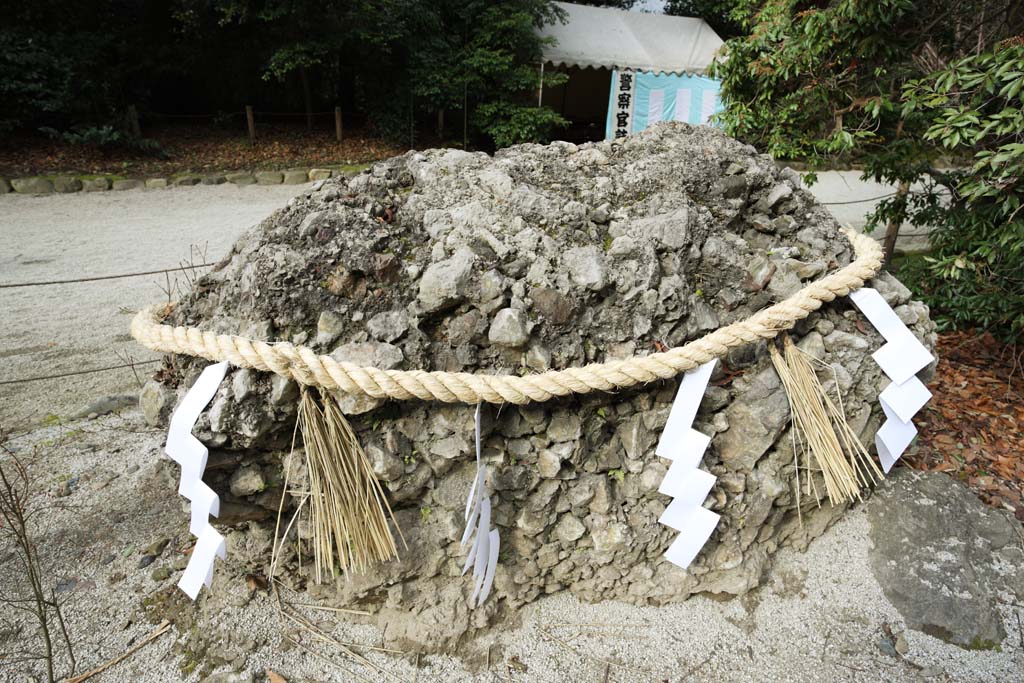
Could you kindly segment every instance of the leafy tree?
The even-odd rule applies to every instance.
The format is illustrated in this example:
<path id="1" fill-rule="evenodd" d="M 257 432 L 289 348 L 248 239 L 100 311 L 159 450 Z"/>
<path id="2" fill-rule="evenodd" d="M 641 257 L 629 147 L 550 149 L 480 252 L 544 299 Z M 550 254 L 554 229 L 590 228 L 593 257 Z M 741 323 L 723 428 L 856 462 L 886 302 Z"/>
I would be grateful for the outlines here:
<path id="1" fill-rule="evenodd" d="M 738 8 L 742 9 L 743 0 L 666 0 L 664 12 L 669 15 L 689 17 L 698 17 L 704 19 L 723 40 L 743 34 L 743 14 L 733 15 Z"/>
<path id="2" fill-rule="evenodd" d="M 963 166 L 943 171 L 931 171 L 952 194 L 947 200 L 938 191 L 924 192 L 908 212 L 913 223 L 935 225 L 932 254 L 905 272 L 950 324 L 979 325 L 1006 331 L 1013 336 L 1024 334 L 1024 202 L 1024 42 L 1019 39 L 996 46 L 994 50 L 954 61 L 946 68 L 910 82 L 903 88 L 903 115 L 924 115 L 930 123 L 922 138 L 963 161 Z M 889 202 L 894 206 L 882 208 L 883 215 L 890 209 L 901 210 L 898 202 Z"/>
<path id="3" fill-rule="evenodd" d="M 260 24 L 265 63 L 264 78 L 282 80 L 297 72 L 300 77 L 308 109 L 313 98 L 310 83 L 315 71 L 327 80 L 338 79 L 342 70 L 352 75 L 358 97 L 379 130 L 392 137 L 402 138 L 424 113 L 469 107 L 468 121 L 497 146 L 544 139 L 564 120 L 550 108 L 530 106 L 531 95 L 538 87 L 542 43 L 534 29 L 544 23 L 559 20 L 562 15 L 549 0 L 457 1 L 390 0 L 371 2 L 324 2 L 281 0 L 215 0 L 223 24 Z"/>
<path id="4" fill-rule="evenodd" d="M 946 321 L 992 326 L 1017 335 L 1022 329 L 1020 302 L 1012 293 L 1004 264 L 987 245 L 994 241 L 1009 258 L 1014 242 L 1024 243 L 1016 213 L 1007 208 L 1019 201 L 1019 188 L 993 176 L 983 159 L 1013 164 L 1005 147 L 1021 130 L 1003 110 L 1020 106 L 1019 93 L 1007 81 L 1020 77 L 1010 45 L 1000 42 L 1024 29 L 1024 9 L 1018 1 L 986 2 L 979 0 L 833 0 L 824 4 L 791 0 L 738 0 L 731 15 L 750 33 L 727 41 L 726 56 L 715 65 L 727 111 L 720 118 L 730 134 L 758 145 L 776 157 L 807 161 L 813 169 L 840 159 L 862 164 L 865 177 L 898 185 L 899 192 L 879 206 L 871 223 L 887 225 L 886 248 L 890 255 L 902 222 L 932 226 L 937 253 L 916 271 L 932 278 L 924 293 Z M 997 186 L 1017 197 L 1000 204 L 985 193 Z M 992 152 L 991 157 L 976 157 L 977 152 Z"/>
<path id="5" fill-rule="evenodd" d="M 631 10 L 636 4 L 638 0 L 584 0 L 573 4 L 579 4 L 600 7 L 605 7 L 624 10 Z"/>

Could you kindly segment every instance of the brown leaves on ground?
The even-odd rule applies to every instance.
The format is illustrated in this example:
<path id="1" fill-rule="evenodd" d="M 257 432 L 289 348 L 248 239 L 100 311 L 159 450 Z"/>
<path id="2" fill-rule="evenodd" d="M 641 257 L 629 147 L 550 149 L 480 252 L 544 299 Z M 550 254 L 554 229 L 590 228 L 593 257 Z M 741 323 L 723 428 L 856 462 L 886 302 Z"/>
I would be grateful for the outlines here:
<path id="1" fill-rule="evenodd" d="M 406 151 L 383 140 L 370 136 L 363 131 L 346 131 L 342 143 L 335 141 L 333 128 L 319 127 L 307 132 L 304 124 L 258 124 L 256 145 L 250 145 L 245 128 L 193 123 L 144 128 L 143 136 L 157 141 L 168 156 L 165 160 L 149 154 L 120 147 L 107 149 L 71 144 L 42 137 L 10 137 L 0 142 L 0 176 L 11 177 L 69 174 L 103 174 L 138 177 L 169 176 L 183 172 L 200 173 L 240 170 L 302 168 L 331 165 L 354 165 L 389 157 Z"/>
<path id="2" fill-rule="evenodd" d="M 939 361 L 935 377 L 929 386 L 934 396 L 914 420 L 919 430 L 918 442 L 905 459 L 912 468 L 929 471 L 944 471 L 966 483 L 989 505 L 1013 511 L 1018 520 L 1024 521 L 1022 490 L 1024 486 L 1024 459 L 1021 454 L 1024 441 L 1024 353 L 1015 346 L 1000 343 L 987 333 L 979 334 L 972 331 L 959 331 L 940 335 L 937 350 Z"/>

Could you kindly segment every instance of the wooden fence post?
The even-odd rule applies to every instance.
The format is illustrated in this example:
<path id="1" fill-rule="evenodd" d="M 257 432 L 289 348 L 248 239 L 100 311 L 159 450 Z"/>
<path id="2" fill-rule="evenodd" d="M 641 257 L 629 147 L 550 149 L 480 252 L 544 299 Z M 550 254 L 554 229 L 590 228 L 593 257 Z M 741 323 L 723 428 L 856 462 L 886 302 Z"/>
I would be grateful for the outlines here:
<path id="1" fill-rule="evenodd" d="M 140 139 L 142 136 L 136 105 L 132 104 L 128 106 L 128 116 L 130 129 L 132 134 L 135 139 Z"/>
<path id="2" fill-rule="evenodd" d="M 340 106 L 336 106 L 334 110 L 335 122 L 336 141 L 340 143 L 343 137 L 342 110 Z"/>
<path id="3" fill-rule="evenodd" d="M 246 105 L 245 108 L 249 139 L 251 145 L 255 146 L 256 134 L 253 109 L 251 105 Z"/>

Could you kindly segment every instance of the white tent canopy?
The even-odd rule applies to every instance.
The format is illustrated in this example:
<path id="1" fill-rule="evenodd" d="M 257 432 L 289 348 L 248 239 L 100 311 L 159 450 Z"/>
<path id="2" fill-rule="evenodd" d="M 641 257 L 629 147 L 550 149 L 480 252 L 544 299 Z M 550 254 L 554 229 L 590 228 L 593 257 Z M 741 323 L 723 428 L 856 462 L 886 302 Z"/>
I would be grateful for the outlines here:
<path id="1" fill-rule="evenodd" d="M 557 66 L 632 69 L 657 73 L 705 73 L 723 41 L 703 19 L 635 12 L 555 2 L 567 14 L 567 21 L 545 25 L 539 32 L 542 36 L 554 38 L 556 42 L 543 48 L 544 60 Z"/>

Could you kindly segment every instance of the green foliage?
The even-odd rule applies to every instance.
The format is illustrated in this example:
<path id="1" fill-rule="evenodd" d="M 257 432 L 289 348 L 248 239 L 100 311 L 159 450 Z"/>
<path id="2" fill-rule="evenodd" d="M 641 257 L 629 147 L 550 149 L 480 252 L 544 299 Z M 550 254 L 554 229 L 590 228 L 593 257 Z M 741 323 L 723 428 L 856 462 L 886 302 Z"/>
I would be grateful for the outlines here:
<path id="1" fill-rule="evenodd" d="M 562 12 L 549 0 L 358 0 L 172 0 L 72 2 L 68 0 L 39 0 L 13 5 L 0 22 L 0 131 L 34 131 L 43 126 L 80 139 L 81 144 L 137 143 L 112 137 L 125 134 L 124 112 L 134 104 L 145 120 L 147 110 L 189 114 L 222 110 L 235 114 L 218 120 L 237 127 L 242 106 L 249 104 L 261 111 L 328 111 L 340 102 L 347 111 L 359 110 L 380 133 L 407 141 L 412 131 L 434 125 L 438 111 L 449 111 L 448 128 L 460 138 L 465 119 L 471 141 L 488 146 L 543 139 L 564 122 L 552 109 L 531 107 L 539 85 L 542 41 L 534 28 L 560 18 Z M 562 77 L 548 73 L 546 83 L 556 85 Z"/>
<path id="2" fill-rule="evenodd" d="M 216 0 L 221 24 L 256 25 L 265 55 L 263 78 L 283 81 L 298 73 L 305 89 L 316 75 L 321 82 L 335 80 L 344 72 L 352 74 L 357 97 L 380 133 L 407 142 L 418 121 L 439 110 L 468 108 L 474 134 L 483 134 L 496 146 L 547 139 L 554 128 L 566 122 L 551 109 L 527 106 L 538 86 L 542 42 L 533 29 L 543 23 L 558 20 L 561 15 L 549 0 L 469 0 L 441 0 L 434 2 L 400 0 L 366 3 L 265 0 Z M 552 86 L 562 77 L 557 75 L 545 80 Z"/>
<path id="3" fill-rule="evenodd" d="M 476 120 L 480 128 L 490 136 L 497 147 L 501 147 L 528 142 L 548 141 L 555 129 L 567 125 L 567 121 L 551 108 L 517 104 L 513 102 L 497 100 L 480 105 L 476 112 Z"/>
<path id="4" fill-rule="evenodd" d="M 930 122 L 923 139 L 964 162 L 961 168 L 937 172 L 952 194 L 948 202 L 939 200 L 935 191 L 923 194 L 930 201 L 913 211 L 915 222 L 929 221 L 936 228 L 932 236 L 934 251 L 921 262 L 902 269 L 922 287 L 922 293 L 946 324 L 980 326 L 1003 331 L 1016 338 L 1024 333 L 1024 216 L 1021 212 L 1024 188 L 1024 44 L 1007 42 L 988 53 L 963 58 L 924 78 L 910 81 L 903 90 L 903 111 L 908 115 L 925 113 Z M 887 206 L 879 209 L 884 216 Z"/>
<path id="5" fill-rule="evenodd" d="M 104 126 L 77 126 L 65 131 L 59 131 L 50 127 L 40 127 L 39 131 L 54 139 L 73 145 L 101 148 L 112 148 L 119 147 L 149 154 L 160 157 L 167 156 L 158 141 L 151 139 L 133 136 L 110 125 Z"/>
<path id="6" fill-rule="evenodd" d="M 1012 270 L 1024 247 L 1024 231 L 1019 216 L 1024 124 L 1021 112 L 1024 71 L 1020 45 L 998 42 L 1024 29 L 1019 3 L 942 0 L 836 0 L 820 7 L 795 0 L 739 0 L 731 15 L 751 32 L 727 42 L 727 56 L 714 66 L 714 75 L 721 79 L 726 110 L 719 118 L 730 134 L 762 147 L 775 157 L 804 160 L 814 169 L 838 159 L 862 163 L 865 178 L 913 188 L 879 204 L 870 226 L 892 222 L 931 227 L 935 252 L 928 261 L 909 264 L 905 271 L 946 324 L 985 326 L 1015 336 L 1024 331 L 1021 278 Z"/>
<path id="7" fill-rule="evenodd" d="M 743 34 L 745 13 L 743 9 L 746 4 L 743 0 L 666 0 L 664 10 L 665 14 L 677 16 L 703 18 L 713 29 L 723 40 Z"/>
<path id="8" fill-rule="evenodd" d="M 551 108 L 532 105 L 540 82 L 540 67 L 543 42 L 535 33 L 536 27 L 562 19 L 562 13 L 549 0 L 522 0 L 495 2 L 488 0 L 443 0 L 429 5 L 432 11 L 421 35 L 411 43 L 410 55 L 412 88 L 418 102 L 428 110 L 470 107 L 470 124 L 498 147 L 524 142 L 546 142 L 555 128 L 566 125 L 566 121 Z M 550 87 L 565 82 L 565 75 L 547 73 L 544 83 Z"/>

